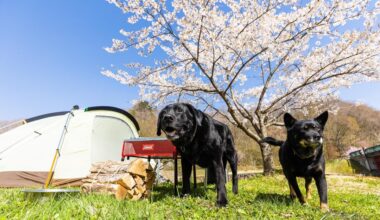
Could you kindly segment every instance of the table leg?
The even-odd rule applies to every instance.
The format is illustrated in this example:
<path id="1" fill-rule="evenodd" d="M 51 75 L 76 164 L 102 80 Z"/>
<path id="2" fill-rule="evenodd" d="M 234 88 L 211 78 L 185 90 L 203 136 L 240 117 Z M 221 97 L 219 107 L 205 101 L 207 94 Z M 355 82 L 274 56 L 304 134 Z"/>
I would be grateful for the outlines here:
<path id="1" fill-rule="evenodd" d="M 193 177 L 194 191 L 197 187 L 197 186 L 196 183 L 197 185 L 196 174 L 196 166 L 194 163 L 193 168 Z"/>
<path id="2" fill-rule="evenodd" d="M 208 170 L 206 167 L 205 171 L 204 184 L 204 189 L 208 188 L 207 187 L 207 183 L 208 179 L 207 181 L 208 174 Z"/>

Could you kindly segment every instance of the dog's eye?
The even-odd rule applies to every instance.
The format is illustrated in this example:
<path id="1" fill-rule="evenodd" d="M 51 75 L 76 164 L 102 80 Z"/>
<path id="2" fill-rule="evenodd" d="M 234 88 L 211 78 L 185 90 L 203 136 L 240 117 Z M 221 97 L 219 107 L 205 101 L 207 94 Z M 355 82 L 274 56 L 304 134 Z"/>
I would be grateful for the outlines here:
<path id="1" fill-rule="evenodd" d="M 318 126 L 314 125 L 312 125 L 312 128 L 319 131 L 320 129 Z"/>
<path id="2" fill-rule="evenodd" d="M 179 108 L 178 107 L 177 112 L 181 112 L 179 113 L 183 112 L 183 109 Z"/>

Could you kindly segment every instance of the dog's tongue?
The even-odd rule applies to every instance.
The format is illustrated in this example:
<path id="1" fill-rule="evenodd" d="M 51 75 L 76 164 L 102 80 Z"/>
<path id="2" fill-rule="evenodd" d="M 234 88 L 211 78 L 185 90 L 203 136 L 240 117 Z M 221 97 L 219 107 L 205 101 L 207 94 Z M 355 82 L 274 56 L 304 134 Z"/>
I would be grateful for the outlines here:
<path id="1" fill-rule="evenodd" d="M 170 136 L 174 136 L 176 133 L 176 131 L 174 130 L 170 132 L 165 131 L 166 135 Z"/>

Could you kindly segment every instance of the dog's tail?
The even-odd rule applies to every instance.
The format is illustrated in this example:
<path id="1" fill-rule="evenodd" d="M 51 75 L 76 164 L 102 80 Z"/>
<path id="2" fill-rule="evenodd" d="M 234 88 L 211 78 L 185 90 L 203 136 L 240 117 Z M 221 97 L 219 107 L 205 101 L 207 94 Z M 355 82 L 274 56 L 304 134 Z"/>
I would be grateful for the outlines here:
<path id="1" fill-rule="evenodd" d="M 279 146 L 283 145 L 284 141 L 278 140 L 274 138 L 270 137 L 266 137 L 262 139 L 261 142 L 263 143 L 267 143 L 275 146 Z"/>

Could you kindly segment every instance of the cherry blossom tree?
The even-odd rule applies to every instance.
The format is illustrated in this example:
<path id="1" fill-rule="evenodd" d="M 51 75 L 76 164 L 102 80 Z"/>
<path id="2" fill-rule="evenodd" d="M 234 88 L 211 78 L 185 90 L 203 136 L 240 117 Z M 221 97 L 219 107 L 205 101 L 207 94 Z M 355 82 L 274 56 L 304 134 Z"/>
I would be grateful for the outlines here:
<path id="1" fill-rule="evenodd" d="M 121 69 L 103 69 L 102 74 L 115 79 L 126 85 L 139 86 L 141 99 L 161 104 L 180 100 L 190 102 L 220 115 L 242 130 L 261 147 L 265 175 L 273 172 L 273 163 L 271 147 L 260 142 L 271 126 L 281 125 L 283 112 L 304 111 L 311 105 L 318 108 L 318 104 L 336 98 L 337 89 L 364 81 L 379 80 L 380 54 L 379 15 L 380 3 L 366 0 L 313 0 L 309 1 L 285 0 L 240 1 L 230 0 L 175 0 L 171 1 L 159 0 L 106 0 L 121 9 L 126 16 L 132 30 L 120 29 L 121 39 L 112 39 L 112 46 L 105 48 L 109 53 L 122 52 L 131 49 L 141 56 L 154 60 L 154 64 L 128 63 Z"/>

